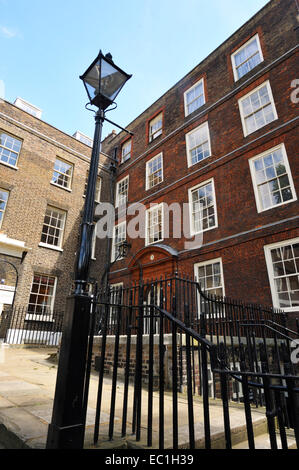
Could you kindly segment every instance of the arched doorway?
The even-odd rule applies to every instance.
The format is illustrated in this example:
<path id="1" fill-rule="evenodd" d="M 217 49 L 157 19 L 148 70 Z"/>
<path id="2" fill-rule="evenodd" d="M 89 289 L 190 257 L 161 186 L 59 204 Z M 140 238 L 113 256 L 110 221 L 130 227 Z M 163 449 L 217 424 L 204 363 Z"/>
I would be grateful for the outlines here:
<path id="1" fill-rule="evenodd" d="M 177 262 L 178 254 L 176 250 L 164 244 L 155 244 L 143 248 L 133 257 L 129 264 L 129 268 L 131 272 L 131 280 L 134 282 L 142 281 L 144 285 L 144 304 L 149 306 L 152 302 L 156 305 L 160 305 L 161 301 L 161 291 L 165 291 L 167 288 L 167 284 L 163 280 L 159 282 L 160 279 L 172 278 L 177 270 Z M 149 334 L 150 329 L 149 316 L 150 318 L 149 311 L 151 307 L 146 307 L 144 311 L 144 325 L 143 323 L 144 334 Z M 154 319 L 153 324 L 153 333 L 156 334 L 159 332 L 159 323 L 158 319 Z M 151 280 L 156 281 L 154 284 L 151 284 Z M 162 297 L 164 297 L 163 292 L 162 293 Z"/>
<path id="2" fill-rule="evenodd" d="M 167 276 L 173 276 L 177 270 L 178 252 L 170 246 L 162 244 L 157 244 L 153 245 L 150 245 L 143 248 L 133 256 L 128 266 L 131 273 L 131 278 L 132 282 L 142 280 L 145 282 L 152 279 L 158 279 Z"/>

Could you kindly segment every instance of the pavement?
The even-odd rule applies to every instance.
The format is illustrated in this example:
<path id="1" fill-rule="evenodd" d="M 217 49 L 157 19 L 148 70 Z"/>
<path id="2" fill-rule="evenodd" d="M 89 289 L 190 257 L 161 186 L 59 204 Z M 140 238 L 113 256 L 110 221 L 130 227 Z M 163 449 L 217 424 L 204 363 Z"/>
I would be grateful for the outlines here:
<path id="1" fill-rule="evenodd" d="M 13 449 L 45 449 L 47 433 L 52 414 L 53 400 L 56 382 L 57 364 L 51 360 L 56 350 L 52 348 L 13 347 L 4 344 L 0 345 L 0 448 Z M 141 439 L 137 444 L 135 436 L 131 434 L 132 419 L 133 387 L 129 391 L 127 433 L 125 438 L 121 438 L 121 431 L 123 403 L 123 386 L 120 381 L 117 387 L 114 428 L 114 438 L 110 442 L 108 438 L 108 432 L 110 411 L 111 381 L 109 377 L 104 379 L 99 441 L 97 445 L 93 445 L 93 436 L 98 379 L 97 372 L 92 372 L 90 383 L 90 393 L 86 423 L 85 444 L 85 449 L 100 448 L 104 449 L 131 448 L 146 448 L 147 430 L 147 391 L 143 388 L 142 403 Z M 231 404 L 230 409 L 230 423 L 233 445 L 237 448 L 246 448 L 245 412 L 242 404 Z M 222 405 L 220 401 L 211 400 L 210 411 L 211 431 L 213 438 L 212 448 L 225 448 Z M 179 395 L 179 447 L 183 449 L 188 448 L 188 411 L 187 400 L 184 395 Z M 197 396 L 194 400 L 195 434 L 196 448 L 204 448 L 204 436 L 203 409 L 201 399 Z M 165 413 L 165 449 L 172 449 L 172 393 L 166 393 L 164 401 Z M 159 394 L 155 391 L 153 401 L 153 444 L 152 449 L 157 449 L 159 440 Z M 263 436 L 266 432 L 266 420 L 264 410 L 252 408 L 252 416 L 256 435 Z M 270 448 L 261 440 L 261 448 Z"/>

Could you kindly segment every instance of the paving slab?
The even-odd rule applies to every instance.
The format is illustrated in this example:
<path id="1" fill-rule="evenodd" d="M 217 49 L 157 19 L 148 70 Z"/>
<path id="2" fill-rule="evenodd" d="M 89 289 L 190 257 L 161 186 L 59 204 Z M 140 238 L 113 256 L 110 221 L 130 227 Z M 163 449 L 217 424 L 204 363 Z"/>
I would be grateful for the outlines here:
<path id="1" fill-rule="evenodd" d="M 27 448 L 40 449 L 45 448 L 49 424 L 51 420 L 56 380 L 57 366 L 46 359 L 53 355 L 53 348 L 38 349 L 12 348 L 5 348 L 4 360 L 0 362 L 0 441 L 7 448 Z M 123 383 L 119 382 L 116 390 L 115 405 L 114 433 L 112 442 L 108 438 L 109 423 L 111 402 L 111 378 L 105 376 L 103 383 L 102 408 L 100 418 L 100 428 L 99 439 L 96 446 L 93 441 L 93 436 L 96 408 L 98 381 L 97 372 L 91 373 L 89 399 L 86 423 L 85 448 L 144 448 L 147 444 L 147 422 L 148 392 L 143 388 L 142 397 L 141 440 L 137 444 L 135 438 L 132 434 L 132 420 L 133 386 L 129 386 L 128 401 L 128 410 L 126 422 L 127 434 L 124 439 L 121 434 L 124 392 Z M 222 401 L 217 400 L 210 400 L 210 409 L 211 432 L 213 436 L 213 443 L 212 448 L 225 448 Z M 246 440 L 244 408 L 242 404 L 230 404 L 230 423 L 233 445 L 246 446 L 242 442 Z M 188 404 L 186 395 L 181 394 L 178 400 L 179 448 L 188 448 L 189 442 L 188 411 Z M 204 448 L 204 425 L 202 400 L 195 396 L 194 401 L 195 440 L 197 448 Z M 173 432 L 172 413 L 172 396 L 171 392 L 165 392 L 164 403 L 165 448 L 171 449 Z M 159 419 L 159 392 L 153 392 L 153 411 L 152 428 L 153 442 L 152 449 L 158 449 L 160 424 Z M 266 433 L 266 419 L 263 409 L 252 409 L 252 420 L 259 434 Z"/>

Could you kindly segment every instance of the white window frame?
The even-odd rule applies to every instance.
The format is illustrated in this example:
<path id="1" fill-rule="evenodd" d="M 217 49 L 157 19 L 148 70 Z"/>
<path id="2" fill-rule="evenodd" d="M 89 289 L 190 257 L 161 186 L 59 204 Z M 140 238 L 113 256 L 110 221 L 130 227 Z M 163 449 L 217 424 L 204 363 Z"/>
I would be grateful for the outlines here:
<path id="1" fill-rule="evenodd" d="M 151 142 L 160 136 L 163 132 L 163 113 L 162 111 L 149 121 L 148 128 L 148 138 L 149 142 Z M 161 120 L 161 128 L 160 128 L 153 133 L 151 132 L 151 128 L 157 121 Z M 154 137 L 152 136 L 157 133 L 158 132 L 160 133 Z"/>
<path id="2" fill-rule="evenodd" d="M 97 229 L 97 224 L 95 224 L 94 227 L 92 236 L 91 251 L 91 258 L 92 260 L 96 260 L 96 255 L 95 257 L 96 249 L 96 241 L 97 235 L 96 237 Z"/>
<path id="3" fill-rule="evenodd" d="M 145 225 L 145 245 L 152 245 L 160 242 L 164 240 L 164 205 L 165 204 L 161 203 L 160 204 L 156 204 L 146 210 Z M 154 242 L 149 242 L 149 232 L 148 234 L 149 226 L 149 214 L 156 210 L 161 210 L 161 226 L 162 224 L 161 230 L 162 238 L 158 240 L 152 241 Z"/>
<path id="4" fill-rule="evenodd" d="M 198 126 L 194 129 L 193 129 L 185 135 L 186 147 L 187 159 L 187 163 L 188 167 L 191 167 L 210 157 L 211 155 L 211 148 L 210 135 L 208 121 L 205 121 L 204 123 Z M 189 138 L 192 134 L 197 132 L 200 128 L 204 127 L 208 128 L 207 129 L 207 140 L 209 148 L 209 155 L 201 160 L 195 163 L 192 163 L 191 153 L 190 155 L 191 150 L 189 142 Z"/>
<path id="5" fill-rule="evenodd" d="M 64 189 L 68 191 L 71 191 L 72 184 L 73 178 L 74 168 L 74 164 L 63 159 L 59 157 L 56 157 L 55 161 L 52 175 L 51 184 L 60 188 Z M 58 173 L 62 175 L 65 175 L 65 173 L 59 172 L 61 171 L 55 169 L 55 165 L 57 161 L 69 165 L 71 168 L 71 175 L 66 177 L 68 178 L 68 184 L 67 186 L 63 186 L 62 184 L 57 183 L 54 181 L 53 180 L 54 176 L 54 172 Z"/>
<path id="6" fill-rule="evenodd" d="M 103 179 L 99 176 L 97 176 L 95 192 L 95 203 L 99 203 L 101 198 L 102 180 Z M 85 182 L 84 193 L 83 197 L 85 198 L 86 197 L 86 193 L 88 180 L 88 173 Z"/>
<path id="7" fill-rule="evenodd" d="M 14 169 L 18 169 L 17 165 L 22 147 L 22 143 L 23 144 L 22 140 L 10 134 L 4 130 L 0 129 L 0 137 L 2 133 L 3 134 L 4 134 L 8 137 L 18 142 L 19 142 L 20 146 L 19 150 L 17 151 L 10 148 L 2 144 L 0 138 L 0 149 L 2 149 L 6 150 L 11 153 L 16 155 L 16 160 L 15 164 L 12 164 L 8 162 L 3 161 L 0 154 L 0 163 Z"/>
<path id="8" fill-rule="evenodd" d="M 164 181 L 163 160 L 163 153 L 161 152 L 146 162 L 146 185 L 145 189 L 147 190 L 152 188 L 156 186 Z M 161 158 L 161 164 L 162 176 L 161 181 L 152 186 L 149 186 L 149 175 L 150 177 L 149 170 L 149 164 L 155 160 L 155 159 L 159 159 L 157 158 Z M 152 172 L 151 174 L 153 174 Z"/>
<path id="9" fill-rule="evenodd" d="M 0 228 L 1 228 L 3 221 L 7 206 L 8 201 L 10 194 L 10 192 L 9 191 L 2 188 L 0 188 L 0 192 L 7 193 L 7 197 L 6 201 L 3 200 L 4 203 L 5 201 L 5 206 L 3 210 L 1 208 L 0 213 L 2 213 L 2 215 L 0 221 Z"/>
<path id="10" fill-rule="evenodd" d="M 121 151 L 121 163 L 124 163 L 131 158 L 132 144 L 132 139 L 128 139 L 122 144 Z M 124 150 L 129 144 L 130 146 L 130 151 L 125 154 L 126 158 L 124 160 Z M 128 157 L 126 156 L 129 155 Z"/>
<path id="11" fill-rule="evenodd" d="M 47 205 L 46 210 L 47 211 L 48 209 L 52 209 L 59 213 L 63 214 L 63 225 L 59 233 L 59 244 L 57 245 L 51 244 L 44 242 L 40 241 L 39 246 L 59 251 L 63 251 L 62 249 L 62 245 L 63 241 L 65 228 L 66 222 L 67 212 L 63 210 L 57 208 L 51 205 Z M 41 236 L 42 237 L 43 232 L 43 228 L 45 224 L 43 219 L 42 231 Z M 44 217 L 45 220 L 46 215 L 46 211 Z"/>
<path id="12" fill-rule="evenodd" d="M 194 264 L 194 275 L 198 283 L 198 268 L 204 266 L 220 263 L 220 274 L 222 282 L 221 288 L 223 289 L 222 297 L 225 297 L 225 284 L 224 280 L 223 267 L 222 259 L 223 258 L 219 257 L 218 258 L 206 260 L 207 261 L 199 262 Z M 208 290 L 207 293 L 209 292 Z"/>
<path id="13" fill-rule="evenodd" d="M 39 272 L 34 272 L 36 273 L 33 273 L 30 290 L 28 302 L 28 309 L 31 294 L 35 295 L 36 294 L 32 292 L 33 281 L 35 276 L 55 278 L 54 279 L 53 294 L 51 299 L 51 303 L 49 307 L 50 314 L 46 315 L 42 313 L 28 313 L 24 316 L 26 320 L 39 321 L 45 321 L 49 322 L 54 321 L 53 316 L 54 306 L 56 294 L 57 282 L 57 277 L 53 275 L 43 274 Z"/>
<path id="14" fill-rule="evenodd" d="M 126 239 L 126 221 L 120 223 L 115 225 L 113 228 L 113 236 L 112 243 L 111 258 L 111 262 L 114 262 L 116 259 L 115 248 L 115 237 L 116 229 L 121 226 L 124 225 L 125 227 L 125 236 L 123 240 L 124 242 Z M 119 257 L 117 260 L 118 261 L 122 259 L 123 259 L 123 257 Z"/>
<path id="15" fill-rule="evenodd" d="M 294 307 L 290 307 L 284 308 L 280 307 L 279 303 L 278 294 L 275 287 L 274 275 L 273 264 L 271 254 L 271 250 L 277 248 L 284 247 L 282 246 L 292 245 L 299 242 L 299 237 L 295 238 L 286 240 L 267 245 L 264 246 L 265 259 L 266 261 L 268 276 L 270 287 L 272 298 L 273 307 L 280 309 L 286 312 L 295 312 L 299 310 L 298 306 Z"/>
<path id="16" fill-rule="evenodd" d="M 245 137 L 255 132 L 256 132 L 272 122 L 273 122 L 278 119 L 278 117 L 272 91 L 269 80 L 267 80 L 257 87 L 245 95 L 240 98 L 239 97 L 238 103 L 239 109 L 242 125 L 244 137 Z M 254 130 L 255 131 L 248 132 L 247 130 L 245 118 L 249 116 L 244 116 L 243 112 L 242 101 L 260 89 L 264 87 L 265 86 L 266 86 L 272 107 L 274 118 L 273 120 Z M 253 114 L 256 114 L 257 110 L 256 112 Z"/>
<path id="17" fill-rule="evenodd" d="M 212 265 L 216 263 L 220 263 L 220 277 L 221 279 L 222 297 L 225 297 L 225 283 L 224 279 L 223 266 L 222 259 L 220 256 L 219 258 L 211 259 L 202 262 L 196 263 L 194 265 L 194 278 L 195 278 L 197 282 L 199 282 L 198 275 L 198 268 L 203 266 Z M 200 316 L 201 310 L 201 303 L 200 294 L 198 291 L 198 317 Z M 217 318 L 219 312 L 215 312 L 211 314 L 211 318 Z M 223 308 L 222 314 L 224 318 L 225 316 L 225 308 Z M 208 295 L 209 294 L 209 290 L 207 290 L 203 292 L 207 292 Z M 210 289 L 214 289 L 216 288 L 212 288 Z"/>
<path id="18" fill-rule="evenodd" d="M 116 306 L 110 305 L 109 312 L 107 328 L 112 328 L 117 325 L 117 313 L 118 307 Z M 115 295 L 118 291 L 119 288 L 123 288 L 123 282 L 118 282 L 120 283 L 110 284 L 110 296 L 109 300 L 112 305 L 116 299 L 115 300 Z"/>
<path id="19" fill-rule="evenodd" d="M 264 60 L 264 59 L 261 47 L 258 33 L 252 37 L 232 54 L 231 55 L 231 59 L 234 77 L 235 82 L 239 80 L 249 73 L 253 68 L 248 72 L 240 77 L 239 79 L 238 75 L 237 68 L 235 61 L 235 56 L 243 49 L 250 45 L 250 43 L 254 41 L 256 39 L 257 41 L 258 49 L 260 56 L 261 60 L 260 62 L 261 64 Z M 248 59 L 244 62 L 246 62 L 250 59 Z"/>
<path id="20" fill-rule="evenodd" d="M 115 203 L 115 207 L 120 207 L 122 208 L 126 206 L 128 202 L 129 186 L 129 175 L 127 175 L 127 176 L 118 181 L 116 185 L 116 194 Z M 121 203 L 120 204 L 119 195 L 119 190 L 120 184 L 124 182 L 126 179 L 127 181 L 127 191 L 126 202 L 125 204 Z"/>
<path id="21" fill-rule="evenodd" d="M 291 170 L 289 164 L 285 147 L 284 143 L 274 147 L 250 159 L 249 162 L 250 169 L 253 186 L 257 208 L 257 212 L 259 213 L 284 205 L 296 201 L 297 197 L 293 181 Z M 286 168 L 286 172 L 288 176 L 289 181 L 291 190 L 293 195 L 293 198 L 287 201 L 282 202 L 271 206 L 266 208 L 263 208 L 260 198 L 258 189 L 258 185 L 256 179 L 256 175 L 254 166 L 254 162 L 259 159 L 269 154 L 279 149 L 283 152 L 284 164 Z"/>
<path id="22" fill-rule="evenodd" d="M 210 179 L 200 183 L 193 187 L 188 189 L 189 208 L 189 212 L 190 232 L 191 236 L 217 228 L 218 226 L 217 206 L 215 189 L 214 178 Z M 208 185 L 208 184 L 212 184 L 212 188 L 214 201 L 214 207 L 215 225 L 212 227 L 207 228 L 199 231 L 195 231 L 194 226 L 192 214 L 193 213 L 192 208 L 192 192 L 196 190 L 201 187 Z"/>
<path id="23" fill-rule="evenodd" d="M 198 109 L 206 103 L 205 94 L 205 90 L 204 81 L 203 77 L 199 80 L 192 86 L 187 90 L 184 93 L 184 104 L 185 116 L 187 116 L 192 113 L 197 109 Z M 188 110 L 188 105 L 191 104 L 187 102 L 187 94 L 189 93 L 200 84 L 201 83 L 202 83 L 203 95 L 203 103 L 192 111 L 192 112 L 189 113 Z M 198 96 L 197 96 L 194 101 L 200 97 Z"/>

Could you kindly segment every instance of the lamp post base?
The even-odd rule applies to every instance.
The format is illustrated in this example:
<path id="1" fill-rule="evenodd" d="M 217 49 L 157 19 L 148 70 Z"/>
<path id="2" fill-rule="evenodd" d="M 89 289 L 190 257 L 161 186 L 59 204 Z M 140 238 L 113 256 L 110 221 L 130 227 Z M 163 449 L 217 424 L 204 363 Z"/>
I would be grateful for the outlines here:
<path id="1" fill-rule="evenodd" d="M 86 366 L 86 360 L 90 320 L 91 304 L 91 297 L 84 295 L 75 294 L 67 298 L 66 309 L 64 320 L 64 326 L 59 357 L 55 395 L 51 425 L 49 425 L 46 449 L 78 449 L 83 448 L 86 413 L 86 409 L 84 409 L 84 390 Z"/>

